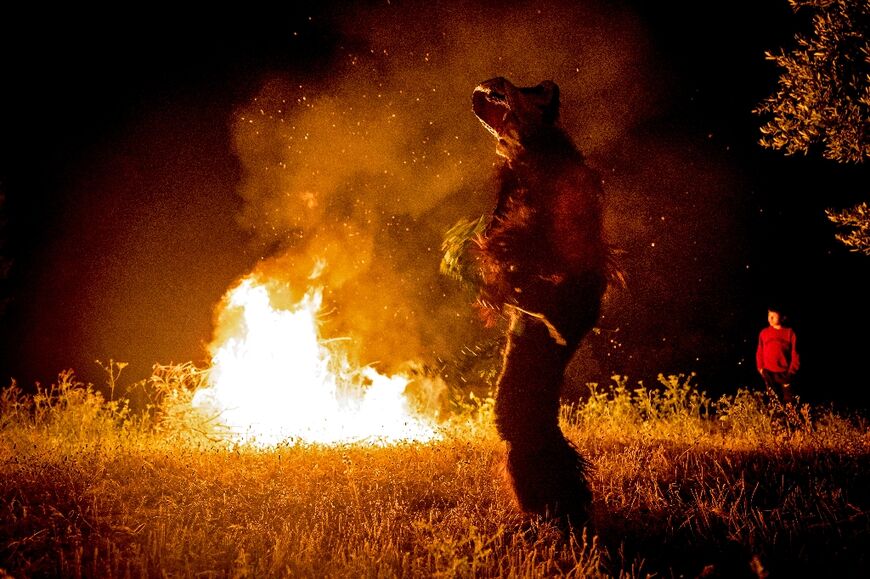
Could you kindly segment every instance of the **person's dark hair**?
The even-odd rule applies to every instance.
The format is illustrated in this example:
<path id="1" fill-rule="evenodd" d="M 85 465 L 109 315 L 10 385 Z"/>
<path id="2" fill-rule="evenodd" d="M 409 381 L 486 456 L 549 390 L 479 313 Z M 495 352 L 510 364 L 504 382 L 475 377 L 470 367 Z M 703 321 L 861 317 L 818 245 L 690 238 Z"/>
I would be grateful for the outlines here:
<path id="1" fill-rule="evenodd" d="M 781 319 L 784 321 L 787 317 L 785 310 L 781 304 L 776 303 L 768 304 L 767 311 L 770 312 L 775 312 L 779 314 Z"/>

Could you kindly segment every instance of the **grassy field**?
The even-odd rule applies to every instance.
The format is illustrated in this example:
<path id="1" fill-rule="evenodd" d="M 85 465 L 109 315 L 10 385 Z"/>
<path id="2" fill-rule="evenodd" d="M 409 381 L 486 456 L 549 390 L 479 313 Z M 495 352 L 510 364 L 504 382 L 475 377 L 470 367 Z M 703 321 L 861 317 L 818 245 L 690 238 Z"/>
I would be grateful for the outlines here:
<path id="1" fill-rule="evenodd" d="M 583 532 L 564 534 L 547 522 L 525 518 L 514 509 L 501 474 L 501 444 L 491 427 L 490 400 L 468 399 L 444 426 L 444 439 L 436 443 L 389 446 L 284 447 L 262 450 L 222 445 L 184 411 L 189 391 L 182 382 L 161 378 L 162 390 L 146 412 L 132 413 L 123 402 L 109 401 L 64 373 L 54 387 L 29 397 L 10 386 L 0 399 L 0 576 L 129 577 L 154 576 L 191 577 L 545 577 L 722 577 L 870 577 L 870 430 L 860 417 L 845 418 L 815 407 L 783 408 L 763 394 L 742 392 L 711 402 L 684 377 L 662 377 L 656 388 L 634 388 L 621 379 L 580 405 L 563 409 L 563 428 L 594 466 L 589 478 L 595 499 L 593 526 Z"/>

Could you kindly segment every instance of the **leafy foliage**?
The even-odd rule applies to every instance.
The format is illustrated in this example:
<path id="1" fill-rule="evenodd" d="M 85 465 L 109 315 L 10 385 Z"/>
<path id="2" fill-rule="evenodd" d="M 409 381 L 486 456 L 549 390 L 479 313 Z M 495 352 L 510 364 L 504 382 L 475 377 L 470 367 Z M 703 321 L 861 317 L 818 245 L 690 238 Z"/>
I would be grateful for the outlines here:
<path id="1" fill-rule="evenodd" d="M 478 275 L 474 270 L 473 261 L 469 254 L 469 247 L 485 232 L 489 220 L 485 214 L 474 220 L 464 219 L 459 221 L 446 232 L 442 244 L 443 257 L 440 266 L 441 273 L 471 286 L 476 286 Z"/>
<path id="2" fill-rule="evenodd" d="M 804 8 L 814 9 L 812 36 L 796 35 L 797 47 L 789 52 L 766 53 L 767 58 L 775 62 L 782 70 L 775 94 L 769 97 L 756 109 L 756 113 L 771 118 L 762 126 L 760 143 L 763 147 L 780 150 L 789 155 L 800 152 L 807 154 L 813 145 L 822 144 L 824 157 L 839 162 L 861 163 L 870 156 L 870 3 L 866 0 L 788 0 L 795 11 Z M 835 236 L 850 249 L 870 255 L 870 216 L 866 202 L 840 211 L 830 210 L 826 212 L 829 220 L 849 231 Z"/>
<path id="3" fill-rule="evenodd" d="M 836 234 L 837 239 L 853 251 L 862 253 L 870 256 L 870 207 L 867 202 L 862 202 L 849 209 L 839 211 L 827 209 L 826 213 L 829 219 L 836 224 L 848 230 L 847 233 Z"/>
<path id="4" fill-rule="evenodd" d="M 758 114 L 771 117 L 761 128 L 761 146 L 781 150 L 788 154 L 807 153 L 814 144 L 823 143 L 825 158 L 843 162 L 861 162 L 870 155 L 870 22 L 870 4 L 865 0 L 789 0 L 794 11 L 806 7 L 815 9 L 812 35 L 796 35 L 797 47 L 788 52 L 766 53 L 767 58 L 775 62 L 782 70 L 775 94 L 767 98 L 756 110 Z"/>

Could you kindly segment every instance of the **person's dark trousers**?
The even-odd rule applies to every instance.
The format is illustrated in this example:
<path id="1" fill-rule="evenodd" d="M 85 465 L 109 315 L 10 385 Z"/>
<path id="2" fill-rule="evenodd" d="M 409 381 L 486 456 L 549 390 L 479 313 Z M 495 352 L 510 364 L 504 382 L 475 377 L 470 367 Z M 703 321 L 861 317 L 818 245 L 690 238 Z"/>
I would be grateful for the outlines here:
<path id="1" fill-rule="evenodd" d="M 782 401 L 786 404 L 793 403 L 793 396 L 791 384 L 793 376 L 787 372 L 776 372 L 764 369 L 762 375 L 766 385 L 774 392 L 781 396 Z"/>

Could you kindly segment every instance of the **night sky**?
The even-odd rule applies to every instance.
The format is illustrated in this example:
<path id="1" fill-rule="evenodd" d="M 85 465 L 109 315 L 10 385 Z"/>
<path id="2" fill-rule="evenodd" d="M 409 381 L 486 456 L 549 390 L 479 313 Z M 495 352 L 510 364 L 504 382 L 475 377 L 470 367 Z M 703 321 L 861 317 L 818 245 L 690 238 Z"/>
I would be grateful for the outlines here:
<path id="1" fill-rule="evenodd" d="M 485 340 L 462 294 L 438 273 L 440 236 L 457 218 L 480 216 L 493 189 L 494 146 L 469 109 L 475 83 L 499 75 L 525 86 L 550 78 L 562 86 L 563 124 L 604 179 L 609 240 L 620 249 L 629 288 L 610 292 L 598 331 L 583 347 L 573 371 L 578 380 L 603 381 L 617 373 L 648 382 L 658 373 L 698 372 L 697 383 L 714 394 L 758 383 L 753 360 L 757 333 L 766 323 L 767 303 L 784 303 L 797 333 L 804 365 L 799 391 L 812 400 L 866 405 L 864 359 L 870 260 L 838 245 L 823 209 L 850 206 L 867 196 L 867 170 L 810 157 L 789 158 L 757 146 L 761 120 L 750 111 L 774 89 L 778 72 L 763 53 L 788 44 L 807 18 L 793 15 L 785 1 L 752 2 L 722 2 L 715 11 L 699 3 L 458 2 L 436 8 L 422 2 L 302 3 L 267 12 L 243 11 L 190 16 L 153 12 L 123 18 L 83 12 L 0 17 L 3 86 L 0 170 L 0 256 L 6 264 L 0 290 L 0 381 L 49 383 L 65 367 L 92 383 L 105 380 L 95 359 L 128 361 L 130 381 L 147 376 L 153 363 L 207 362 L 214 307 L 233 281 L 256 267 L 296 278 L 319 247 L 348 262 L 331 277 L 330 297 L 340 313 L 327 331 L 360 339 L 359 358 L 391 366 L 407 359 L 448 361 L 462 346 Z M 310 213 L 299 201 L 320 194 L 325 210 Z"/>

